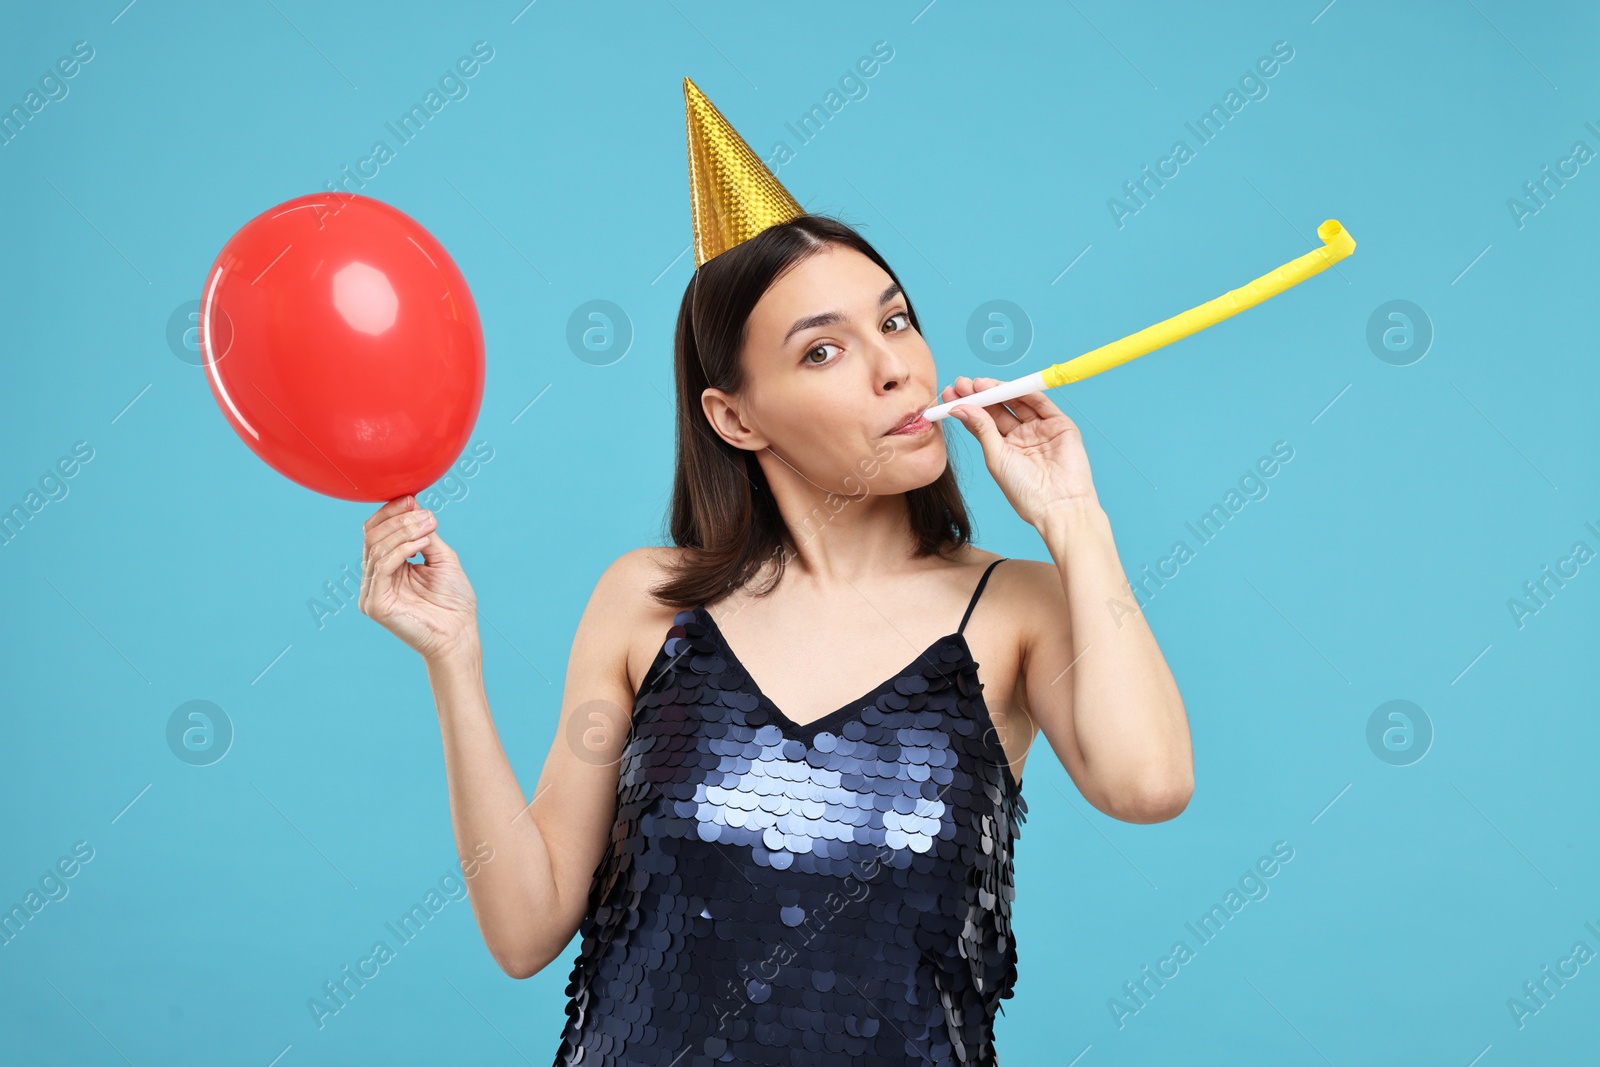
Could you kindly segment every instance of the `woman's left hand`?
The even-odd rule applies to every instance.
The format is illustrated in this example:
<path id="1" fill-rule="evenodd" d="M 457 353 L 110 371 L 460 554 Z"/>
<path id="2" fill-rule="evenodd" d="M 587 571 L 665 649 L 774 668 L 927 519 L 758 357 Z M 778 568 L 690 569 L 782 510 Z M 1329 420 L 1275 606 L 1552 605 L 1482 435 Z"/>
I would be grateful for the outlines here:
<path id="1" fill-rule="evenodd" d="M 948 416 L 963 422 L 980 443 L 986 466 L 1019 516 L 1036 527 L 1052 512 L 1064 506 L 1098 503 L 1080 430 L 1043 392 L 1034 392 L 991 406 L 957 405 Z M 959 377 L 941 392 L 940 401 L 945 403 L 1000 384 L 1000 379 Z"/>

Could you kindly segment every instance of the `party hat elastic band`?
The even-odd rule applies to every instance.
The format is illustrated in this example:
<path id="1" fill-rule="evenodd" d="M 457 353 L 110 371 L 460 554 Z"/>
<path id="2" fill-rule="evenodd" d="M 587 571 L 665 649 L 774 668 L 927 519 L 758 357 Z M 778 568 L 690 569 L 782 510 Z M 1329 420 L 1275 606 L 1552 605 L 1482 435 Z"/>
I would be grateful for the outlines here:
<path id="1" fill-rule="evenodd" d="M 927 409 L 922 416 L 930 421 L 942 420 L 956 404 L 988 406 L 1033 392 L 1083 380 L 1197 332 L 1256 305 L 1322 271 L 1355 251 L 1355 241 L 1336 219 L 1328 219 L 1316 231 L 1325 245 L 1305 254 L 1242 287 L 1126 337 L 1043 370 Z"/>

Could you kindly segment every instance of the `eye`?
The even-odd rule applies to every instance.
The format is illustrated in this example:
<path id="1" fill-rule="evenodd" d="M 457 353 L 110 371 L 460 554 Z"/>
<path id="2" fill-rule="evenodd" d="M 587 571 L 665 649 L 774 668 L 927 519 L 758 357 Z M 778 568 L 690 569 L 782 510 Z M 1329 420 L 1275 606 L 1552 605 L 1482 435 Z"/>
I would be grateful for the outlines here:
<path id="1" fill-rule="evenodd" d="M 802 362 L 808 365 L 815 366 L 822 366 L 831 364 L 834 360 L 828 359 L 820 361 L 814 361 L 809 358 L 814 354 L 829 348 L 836 349 L 840 346 L 827 343 L 822 343 L 815 346 L 806 352 L 802 358 Z"/>
<path id="2" fill-rule="evenodd" d="M 891 316 L 887 321 L 891 322 L 897 319 L 901 319 L 905 320 L 903 325 L 891 332 L 902 332 L 911 326 L 908 312 L 900 311 Z"/>

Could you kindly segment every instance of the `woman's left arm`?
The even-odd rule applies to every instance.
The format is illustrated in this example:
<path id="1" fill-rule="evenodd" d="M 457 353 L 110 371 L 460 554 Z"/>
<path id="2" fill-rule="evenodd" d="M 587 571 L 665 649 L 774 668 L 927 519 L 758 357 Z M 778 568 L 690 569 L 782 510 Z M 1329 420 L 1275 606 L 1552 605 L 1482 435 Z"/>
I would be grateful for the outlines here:
<path id="1" fill-rule="evenodd" d="M 1041 533 L 1054 563 L 1055 580 L 1030 583 L 1027 599 L 1021 685 L 1027 710 L 1087 800 L 1107 814 L 1128 822 L 1149 823 L 1173 818 L 1185 808 L 1193 792 L 1193 758 L 1187 717 L 1178 688 L 1124 574 L 1107 515 L 1097 501 L 1079 428 L 1040 391 L 989 408 L 957 407 L 951 411 L 978 438 L 987 466 L 1015 510 Z M 941 394 L 945 402 L 998 383 L 997 379 L 959 379 Z"/>
<path id="2" fill-rule="evenodd" d="M 1075 753 L 1077 768 L 1062 760 L 1087 799 L 1108 816 L 1145 824 L 1174 818 L 1186 807 L 1193 790 L 1193 759 L 1187 717 L 1176 683 L 1128 583 L 1119 560 L 1109 519 L 1096 500 L 1067 505 L 1042 517 L 1037 525 L 1054 561 L 1058 588 L 1036 591 L 1023 664 L 1024 687 L 1030 711 L 1058 754 L 1064 748 Z"/>

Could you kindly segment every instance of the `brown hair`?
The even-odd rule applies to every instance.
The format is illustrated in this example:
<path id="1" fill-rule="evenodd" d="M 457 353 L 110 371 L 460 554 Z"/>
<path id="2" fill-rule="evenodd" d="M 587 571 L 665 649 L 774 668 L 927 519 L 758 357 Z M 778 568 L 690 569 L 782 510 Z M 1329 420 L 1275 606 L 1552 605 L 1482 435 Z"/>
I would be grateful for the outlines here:
<path id="1" fill-rule="evenodd" d="M 699 266 L 681 299 L 674 346 L 677 405 L 675 476 L 666 531 L 673 544 L 684 549 L 670 579 L 649 591 L 658 602 L 682 609 L 714 601 L 749 582 L 774 555 L 778 568 L 770 584 L 756 596 L 769 594 L 781 577 L 787 554 L 797 550 L 793 532 L 786 526 L 754 452 L 729 445 L 708 424 L 701 402 L 703 391 L 712 386 L 737 395 L 747 382 L 741 356 L 749 314 L 770 285 L 788 269 L 831 244 L 852 248 L 868 257 L 899 283 L 898 277 L 879 253 L 852 227 L 832 217 L 807 214 L 770 227 Z M 905 492 L 917 557 L 947 553 L 971 542 L 971 528 L 953 465 L 948 463 L 934 483 Z M 832 515 L 853 498 L 829 493 L 827 500 Z M 904 294 L 910 322 L 921 332 L 921 326 L 908 294 Z"/>

